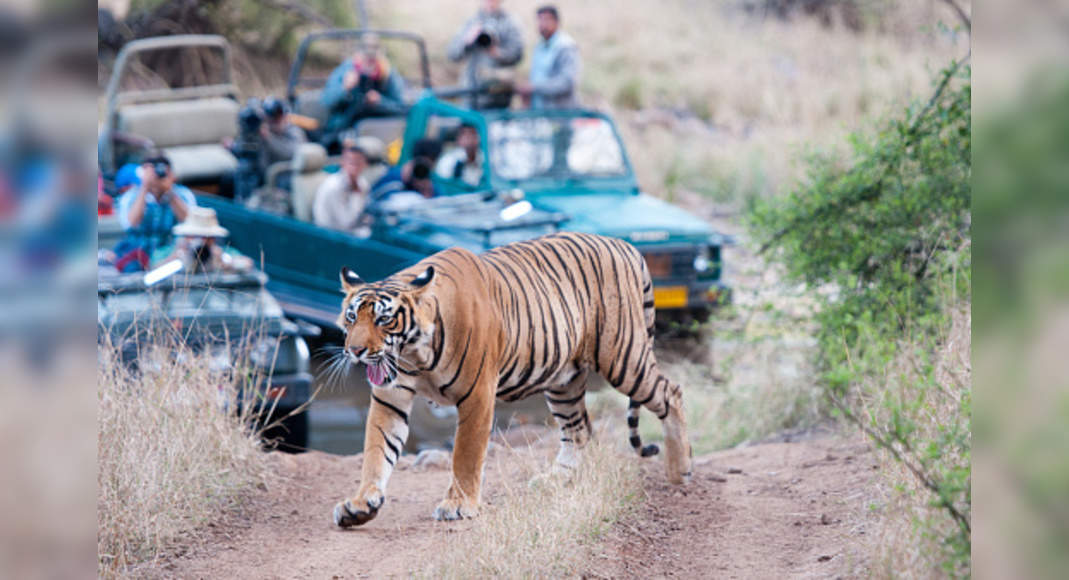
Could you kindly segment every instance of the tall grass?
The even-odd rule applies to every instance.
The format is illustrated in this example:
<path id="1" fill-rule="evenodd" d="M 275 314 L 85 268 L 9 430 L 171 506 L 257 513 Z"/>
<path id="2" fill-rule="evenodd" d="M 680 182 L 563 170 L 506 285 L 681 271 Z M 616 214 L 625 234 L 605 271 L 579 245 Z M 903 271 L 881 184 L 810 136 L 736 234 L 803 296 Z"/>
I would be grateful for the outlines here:
<path id="1" fill-rule="evenodd" d="M 441 545 L 446 546 L 421 573 L 429 578 L 546 577 L 562 577 L 573 575 L 585 565 L 591 548 L 616 522 L 639 502 L 642 490 L 638 463 L 633 453 L 626 452 L 621 444 L 625 439 L 622 429 L 599 428 L 594 440 L 585 448 L 581 465 L 571 476 L 539 476 L 548 466 L 544 455 L 536 450 L 508 450 L 488 460 L 519 471 L 523 477 L 510 479 L 521 483 L 504 483 L 504 492 L 490 505 L 486 505 L 462 541 L 446 541 Z"/>
<path id="2" fill-rule="evenodd" d="M 971 454 L 970 418 L 971 414 L 971 313 L 966 304 L 949 308 L 950 316 L 939 332 L 937 346 L 929 356 L 931 345 L 927 340 L 907 341 L 899 348 L 895 363 L 881 373 L 868 376 L 866 385 L 859 389 L 858 406 L 868 423 L 875 426 L 887 425 L 897 420 L 895 415 L 902 414 L 915 429 L 912 440 L 927 443 L 931 448 L 909 449 L 897 444 L 898 459 L 886 446 L 877 448 L 881 459 L 880 498 L 875 506 L 879 511 L 878 525 L 874 526 L 873 571 L 880 576 L 923 577 L 944 575 L 963 576 L 969 573 L 967 545 L 958 541 L 959 525 L 939 503 L 912 469 L 919 468 L 944 480 L 947 473 L 959 473 L 968 479 Z M 966 487 L 958 490 L 943 489 L 942 493 L 963 513 L 971 514 L 969 496 L 971 488 L 966 479 Z"/>
<path id="3" fill-rule="evenodd" d="M 124 576 L 132 565 L 156 559 L 179 541 L 186 542 L 198 528 L 241 499 L 242 492 L 266 478 L 266 461 L 249 404 L 238 413 L 238 387 L 241 371 L 231 367 L 217 369 L 207 354 L 196 354 L 183 347 L 146 346 L 140 354 L 137 372 L 121 361 L 118 350 L 106 345 L 98 348 L 98 539 L 99 575 L 106 577 Z"/>

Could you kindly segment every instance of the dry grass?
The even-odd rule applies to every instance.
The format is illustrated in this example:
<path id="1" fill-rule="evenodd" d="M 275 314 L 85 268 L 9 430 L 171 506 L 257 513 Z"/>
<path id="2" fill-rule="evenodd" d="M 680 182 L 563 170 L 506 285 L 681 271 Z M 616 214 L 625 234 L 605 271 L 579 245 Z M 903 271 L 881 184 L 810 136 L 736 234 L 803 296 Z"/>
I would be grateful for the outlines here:
<path id="1" fill-rule="evenodd" d="M 946 549 L 941 540 L 956 531 L 956 524 L 944 509 L 931 506 L 932 495 L 904 465 L 894 459 L 886 450 L 877 449 L 881 462 L 881 478 L 872 507 L 878 514 L 878 520 L 870 534 L 873 570 L 876 575 L 886 577 L 942 577 L 947 574 L 941 563 L 947 560 Z M 940 348 L 932 360 L 936 385 L 927 386 L 919 361 L 910 356 L 911 349 L 904 349 L 899 361 L 887 374 L 882 389 L 866 391 L 872 396 L 863 403 L 869 417 L 879 422 L 887 421 L 888 409 L 899 406 L 901 401 L 921 398 L 923 411 L 917 415 L 916 441 L 938 441 L 949 430 L 969 421 L 969 414 L 963 411 L 971 397 L 971 316 L 969 306 L 955 309 Z M 970 456 L 951 446 L 946 446 L 939 462 L 946 465 L 969 465 Z M 955 575 L 963 574 L 963 570 L 956 570 Z"/>
<path id="2" fill-rule="evenodd" d="M 619 442 L 626 440 L 622 429 L 605 427 L 600 421 L 595 428 L 595 439 L 585 448 L 581 465 L 570 479 L 562 476 L 537 477 L 547 468 L 544 453 L 534 450 L 507 450 L 489 458 L 520 472 L 521 477 L 502 478 L 516 483 L 506 483 L 502 494 L 480 514 L 461 542 L 446 537 L 441 545 L 448 547 L 434 559 L 423 573 L 431 578 L 543 577 L 566 577 L 583 568 L 592 546 L 623 516 L 639 502 L 642 491 L 638 462 Z"/>
<path id="3" fill-rule="evenodd" d="M 125 576 L 131 565 L 155 559 L 179 542 L 187 543 L 191 534 L 240 498 L 243 491 L 263 480 L 267 473 L 257 430 L 249 427 L 248 409 L 242 414 L 225 411 L 237 407 L 236 371 L 212 371 L 207 357 L 160 347 L 147 349 L 140 357 L 142 372 L 134 373 L 119 361 L 115 350 L 103 346 L 99 348 L 98 385 L 98 551 L 100 576 Z"/>

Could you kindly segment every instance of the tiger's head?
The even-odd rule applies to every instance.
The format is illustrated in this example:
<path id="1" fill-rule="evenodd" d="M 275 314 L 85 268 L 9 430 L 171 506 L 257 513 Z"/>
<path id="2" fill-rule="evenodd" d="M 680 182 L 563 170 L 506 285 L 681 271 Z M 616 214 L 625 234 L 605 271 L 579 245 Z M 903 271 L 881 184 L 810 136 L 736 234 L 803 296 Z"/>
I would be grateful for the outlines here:
<path id="1" fill-rule="evenodd" d="M 420 298 L 428 289 L 435 273 L 434 266 L 428 266 L 422 273 L 408 280 L 402 273 L 375 283 L 366 283 L 351 269 L 343 267 L 340 274 L 343 292 L 345 296 L 337 323 L 345 334 L 345 354 L 351 364 L 365 363 L 368 380 L 374 387 L 394 382 L 397 376 L 398 360 L 405 346 L 416 342 L 427 332 L 428 326 L 433 323 L 420 307 Z"/>

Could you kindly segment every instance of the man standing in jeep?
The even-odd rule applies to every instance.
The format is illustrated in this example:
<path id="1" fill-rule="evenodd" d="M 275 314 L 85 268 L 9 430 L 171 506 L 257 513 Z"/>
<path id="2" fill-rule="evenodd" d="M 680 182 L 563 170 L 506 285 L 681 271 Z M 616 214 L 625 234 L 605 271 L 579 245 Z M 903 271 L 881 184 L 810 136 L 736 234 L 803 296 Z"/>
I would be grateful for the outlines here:
<path id="1" fill-rule="evenodd" d="M 461 81 L 462 86 L 475 89 L 483 85 L 491 95 L 472 94 L 469 99 L 470 108 L 489 107 L 499 108 L 507 107 L 510 95 L 507 90 L 495 91 L 512 82 L 513 69 L 523 57 L 523 39 L 515 20 L 501 8 L 502 0 L 484 0 L 483 6 L 474 17 L 468 20 L 449 44 L 447 55 L 452 62 L 459 62 L 468 59 Z"/>
<path id="2" fill-rule="evenodd" d="M 576 96 L 580 68 L 579 51 L 576 43 L 571 36 L 560 29 L 560 16 L 556 6 L 546 5 L 537 9 L 538 29 L 542 40 L 536 45 L 531 62 L 529 82 L 519 83 L 516 88 L 525 104 L 533 108 L 565 108 L 579 106 Z"/>

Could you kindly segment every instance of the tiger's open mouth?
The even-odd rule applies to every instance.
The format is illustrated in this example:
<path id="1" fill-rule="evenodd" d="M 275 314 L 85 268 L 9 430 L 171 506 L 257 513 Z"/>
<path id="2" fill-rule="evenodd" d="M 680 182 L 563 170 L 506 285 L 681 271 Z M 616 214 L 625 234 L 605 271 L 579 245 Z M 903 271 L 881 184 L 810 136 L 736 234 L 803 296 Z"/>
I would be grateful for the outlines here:
<path id="1" fill-rule="evenodd" d="M 381 386 L 387 381 L 387 369 L 384 361 L 380 361 L 376 363 L 366 362 L 366 369 L 368 381 L 374 386 Z"/>

